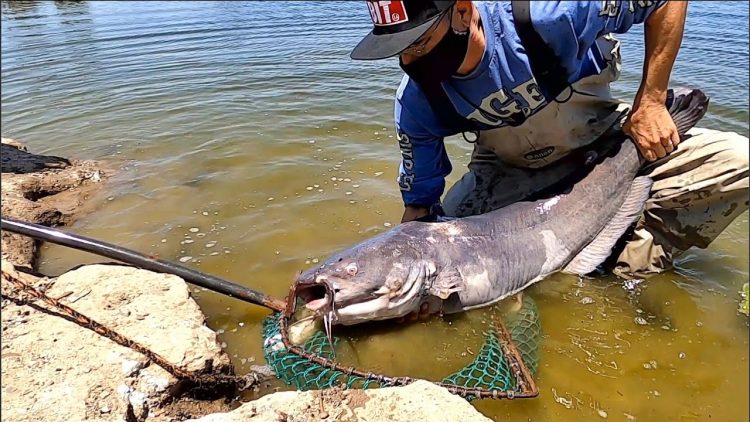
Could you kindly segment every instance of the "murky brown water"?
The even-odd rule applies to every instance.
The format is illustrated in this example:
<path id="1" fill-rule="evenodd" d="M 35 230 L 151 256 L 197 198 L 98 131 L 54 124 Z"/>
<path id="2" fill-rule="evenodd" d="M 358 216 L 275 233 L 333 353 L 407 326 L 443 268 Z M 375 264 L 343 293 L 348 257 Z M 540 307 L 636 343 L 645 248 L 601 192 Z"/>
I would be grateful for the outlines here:
<path id="1" fill-rule="evenodd" d="M 367 27 L 366 9 L 358 3 L 341 3 L 339 16 L 331 16 L 327 6 L 304 3 L 138 3 L 59 2 L 22 4 L 2 2 L 2 135 L 18 138 L 38 152 L 79 158 L 112 159 L 124 168 L 101 196 L 102 206 L 70 230 L 176 261 L 189 255 L 187 265 L 283 297 L 295 273 L 331 253 L 396 225 L 402 209 L 395 182 L 398 154 L 392 128 L 392 98 L 400 76 L 396 64 L 350 62 L 347 53 Z M 748 420 L 748 320 L 736 314 L 739 288 L 748 278 L 748 216 L 746 212 L 709 249 L 691 251 L 680 259 L 676 269 L 628 291 L 615 278 L 581 282 L 575 277 L 555 276 L 527 290 L 538 304 L 543 330 L 538 399 L 474 402 L 482 412 L 499 420 L 706 420 L 739 421 Z M 748 133 L 748 3 L 696 3 L 691 3 L 687 33 L 674 75 L 675 82 L 703 88 L 714 98 L 704 126 Z M 450 325 L 441 321 L 403 326 L 368 337 L 360 336 L 349 353 L 366 367 L 437 379 L 468 362 L 465 349 L 477 350 L 489 309 L 463 314 Z M 259 323 L 268 311 L 211 293 L 197 291 L 198 301 L 242 372 L 262 359 Z M 615 88 L 620 95 L 631 99 L 640 78 L 642 31 L 624 35 L 624 76 Z M 43 250 L 43 271 L 54 273 L 98 258 L 52 246 Z M 456 138 L 448 144 L 455 168 L 449 183 L 461 177 L 470 147 Z"/>

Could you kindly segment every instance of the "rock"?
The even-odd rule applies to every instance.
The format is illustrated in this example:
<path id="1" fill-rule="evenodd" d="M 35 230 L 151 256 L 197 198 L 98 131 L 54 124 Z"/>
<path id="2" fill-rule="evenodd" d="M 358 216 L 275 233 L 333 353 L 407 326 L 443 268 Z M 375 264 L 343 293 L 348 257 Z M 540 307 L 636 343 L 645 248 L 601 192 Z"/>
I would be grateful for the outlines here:
<path id="1" fill-rule="evenodd" d="M 428 381 L 417 381 L 407 386 L 365 390 L 345 390 L 336 388 L 327 390 L 300 392 L 277 392 L 245 404 L 230 412 L 210 414 L 192 421 L 199 422 L 237 422 L 249 420 L 260 422 L 277 422 L 285 413 L 287 422 L 314 421 L 324 419 L 338 421 L 399 421 L 418 422 L 489 421 L 467 401 Z"/>
<path id="2" fill-rule="evenodd" d="M 129 377 L 135 374 L 142 369 L 145 362 L 133 360 L 129 360 L 125 359 L 121 365 L 123 374 L 125 377 Z"/>
<path id="3" fill-rule="evenodd" d="M 0 142 L 5 145 L 11 146 L 19 150 L 19 151 L 26 152 L 28 151 L 27 147 L 21 143 L 13 139 L 9 138 L 2 137 L 1 139 L 0 137 Z"/>
<path id="4" fill-rule="evenodd" d="M 93 203 L 85 207 L 84 200 L 94 192 L 111 173 L 102 162 L 84 160 L 70 160 L 59 157 L 29 153 L 26 147 L 14 140 L 7 138 L 2 138 L 0 155 L 2 175 L 0 182 L 2 194 L 2 216 L 42 225 L 53 226 L 69 224 L 75 216 L 90 210 Z M 1 236 L 2 246 L 2 258 L 8 260 L 16 266 L 33 269 L 38 244 L 32 239 L 3 231 Z"/>
<path id="5" fill-rule="evenodd" d="M 2 395 L 3 420 L 24 421 L 53 420 L 125 420 L 129 405 L 135 415 L 147 415 L 147 419 L 163 420 L 159 406 L 177 384 L 176 379 L 142 355 L 63 318 L 10 302 L 2 311 L 3 338 Z M 216 334 L 205 325 L 205 317 L 190 295 L 187 284 L 178 277 L 118 265 L 87 265 L 61 275 L 46 292 L 52 298 L 69 291 L 76 293 L 60 301 L 132 340 L 136 341 L 180 367 L 190 371 L 227 371 L 230 364 L 228 356 L 220 349 Z M 34 389 L 27 395 L 12 394 L 40 381 L 49 385 Z M 88 289 L 89 294 L 70 304 L 69 299 Z M 123 316 L 122 309 L 130 310 L 132 315 L 144 315 L 143 319 Z M 19 294 L 4 282 L 3 293 L 9 290 L 15 298 Z M 42 301 L 35 301 L 34 305 L 49 309 Z M 4 270 L 14 271 L 6 261 L 3 265 Z M 23 325 L 16 322 L 23 318 L 28 319 Z M 10 360 L 5 356 L 19 356 Z"/>

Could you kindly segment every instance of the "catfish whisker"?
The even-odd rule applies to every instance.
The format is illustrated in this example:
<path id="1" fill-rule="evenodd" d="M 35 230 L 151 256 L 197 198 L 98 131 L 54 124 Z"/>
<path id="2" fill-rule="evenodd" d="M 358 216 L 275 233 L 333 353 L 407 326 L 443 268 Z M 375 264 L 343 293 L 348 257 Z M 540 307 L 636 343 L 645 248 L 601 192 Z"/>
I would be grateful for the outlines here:
<path id="1" fill-rule="evenodd" d="M 334 359 L 336 358 L 335 353 L 334 345 L 332 337 L 332 320 L 333 314 L 330 310 L 328 313 L 324 315 L 324 326 L 329 344 Z"/>

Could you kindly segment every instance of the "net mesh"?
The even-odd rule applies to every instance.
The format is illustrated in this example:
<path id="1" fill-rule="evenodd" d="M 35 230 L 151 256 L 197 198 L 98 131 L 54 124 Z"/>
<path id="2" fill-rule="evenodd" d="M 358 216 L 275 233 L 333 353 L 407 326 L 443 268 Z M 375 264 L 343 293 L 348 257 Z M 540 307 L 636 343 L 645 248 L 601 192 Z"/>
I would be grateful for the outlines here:
<path id="1" fill-rule="evenodd" d="M 459 371 L 444 378 L 443 383 L 470 388 L 483 388 L 502 391 L 517 390 L 516 379 L 508 362 L 505 358 L 499 337 L 494 327 L 486 333 L 484 344 L 473 361 Z M 525 297 L 521 307 L 518 311 L 504 315 L 505 322 L 510 332 L 511 338 L 530 372 L 535 375 L 538 364 L 538 346 L 541 333 L 541 327 L 535 302 L 529 298 Z M 468 396 L 469 401 L 475 397 Z"/>
<path id="2" fill-rule="evenodd" d="M 344 384 L 350 388 L 359 388 L 382 387 L 377 381 L 364 378 L 328 368 L 288 351 L 282 341 L 280 329 L 280 320 L 282 316 L 280 313 L 275 313 L 263 320 L 264 353 L 265 359 L 273 369 L 277 377 L 287 384 L 293 386 L 299 390 L 324 389 Z M 333 359 L 333 351 L 323 331 L 317 331 L 302 347 L 306 351 L 327 359 Z M 338 344 L 339 338 L 334 338 L 333 343 L 334 348 Z"/>
<path id="3" fill-rule="evenodd" d="M 263 321 L 264 355 L 266 360 L 275 372 L 276 376 L 285 383 L 303 391 L 308 390 L 323 389 L 344 385 L 350 388 L 359 388 L 363 389 L 385 387 L 380 381 L 329 368 L 287 350 L 282 340 L 280 322 L 282 315 L 275 312 Z M 504 355 L 502 345 L 496 329 L 492 328 L 485 333 L 485 341 L 473 361 L 457 372 L 449 375 L 441 381 L 445 383 L 461 387 L 506 391 L 517 389 L 513 372 Z M 503 316 L 511 337 L 525 364 L 534 375 L 538 365 L 538 347 L 541 331 L 536 304 L 529 296 L 525 295 L 520 309 Z M 318 331 L 301 347 L 306 351 L 326 359 L 334 359 L 334 353 L 323 331 Z M 339 338 L 333 338 L 333 348 L 339 343 Z M 474 397 L 466 397 L 470 400 Z"/>

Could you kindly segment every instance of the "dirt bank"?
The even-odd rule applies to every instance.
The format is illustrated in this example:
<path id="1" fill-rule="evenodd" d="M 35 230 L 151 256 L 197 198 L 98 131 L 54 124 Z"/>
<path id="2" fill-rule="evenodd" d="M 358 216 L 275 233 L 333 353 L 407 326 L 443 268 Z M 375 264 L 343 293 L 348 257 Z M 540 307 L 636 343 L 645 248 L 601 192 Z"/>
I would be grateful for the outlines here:
<path id="1" fill-rule="evenodd" d="M 30 153 L 24 145 L 12 139 L 2 138 L 0 154 L 2 177 L 0 177 L 2 216 L 54 227 L 70 224 L 75 218 L 91 210 L 95 205 L 90 198 L 113 172 L 105 163 L 88 160 L 71 160 L 60 157 Z M 2 231 L 2 258 L 21 268 L 35 269 L 38 243 L 28 238 Z"/>

